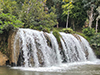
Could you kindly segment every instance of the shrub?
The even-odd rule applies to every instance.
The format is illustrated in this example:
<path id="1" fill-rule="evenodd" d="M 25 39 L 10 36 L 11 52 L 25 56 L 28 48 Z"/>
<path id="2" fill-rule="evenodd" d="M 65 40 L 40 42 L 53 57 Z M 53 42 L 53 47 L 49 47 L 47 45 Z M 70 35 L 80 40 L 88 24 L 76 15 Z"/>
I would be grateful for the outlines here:
<path id="1" fill-rule="evenodd" d="M 99 56 L 100 58 L 100 33 L 99 33 L 95 35 L 94 35 L 90 41 L 90 43 L 92 47 L 95 51 L 95 53 L 97 56 L 98 57 Z"/>
<path id="2" fill-rule="evenodd" d="M 90 44 L 95 47 L 95 48 L 100 47 L 100 33 L 99 33 L 95 35 L 94 35 L 92 39 L 90 40 Z"/>
<path id="3" fill-rule="evenodd" d="M 92 37 L 95 33 L 95 32 L 94 28 L 92 28 L 86 27 L 88 28 L 83 28 L 82 32 L 84 32 L 82 33 L 86 35 L 84 36 Z"/>
<path id="4" fill-rule="evenodd" d="M 63 27 L 62 32 L 69 33 L 74 33 L 74 31 L 70 28 L 64 28 Z"/>

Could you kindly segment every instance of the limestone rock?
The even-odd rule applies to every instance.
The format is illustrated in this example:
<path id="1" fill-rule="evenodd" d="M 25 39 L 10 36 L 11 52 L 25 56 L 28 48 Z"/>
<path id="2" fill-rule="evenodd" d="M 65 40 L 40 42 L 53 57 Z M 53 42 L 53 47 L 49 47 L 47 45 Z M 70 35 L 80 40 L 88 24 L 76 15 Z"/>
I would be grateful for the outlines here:
<path id="1" fill-rule="evenodd" d="M 8 61 L 8 57 L 0 52 L 0 66 L 5 66 L 6 64 L 7 59 Z"/>
<path id="2" fill-rule="evenodd" d="M 10 59 L 10 65 L 12 63 L 17 64 L 18 59 L 19 55 L 19 41 L 17 40 L 15 44 L 17 44 L 16 47 L 17 45 L 15 53 L 14 51 L 14 42 L 15 36 L 17 32 L 17 30 L 15 31 L 11 31 L 9 32 L 8 45 L 8 49 L 10 53 L 9 52 L 10 57 L 9 61 Z M 16 53 L 16 55 L 13 54 Z"/>

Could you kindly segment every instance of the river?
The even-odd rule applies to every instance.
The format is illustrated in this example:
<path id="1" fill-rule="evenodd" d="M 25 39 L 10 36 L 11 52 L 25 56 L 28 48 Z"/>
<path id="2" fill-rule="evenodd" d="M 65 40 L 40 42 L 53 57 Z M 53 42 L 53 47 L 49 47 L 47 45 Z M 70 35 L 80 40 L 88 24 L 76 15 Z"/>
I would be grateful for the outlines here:
<path id="1" fill-rule="evenodd" d="M 72 65 L 72 64 L 69 66 L 63 65 L 63 66 L 48 68 L 50 67 L 46 68 L 29 68 L 15 67 L 0 67 L 0 75 L 100 75 L 100 64 L 96 64 L 90 63 L 92 64 L 88 63 L 90 64 L 82 64 L 84 63 L 80 64 L 74 65 L 76 64 Z"/>

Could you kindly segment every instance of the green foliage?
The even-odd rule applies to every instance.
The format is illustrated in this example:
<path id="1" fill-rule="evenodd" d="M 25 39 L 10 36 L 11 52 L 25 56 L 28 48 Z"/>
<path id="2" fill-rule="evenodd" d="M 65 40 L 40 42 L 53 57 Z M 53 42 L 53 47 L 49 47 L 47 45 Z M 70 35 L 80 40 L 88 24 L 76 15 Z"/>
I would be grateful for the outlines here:
<path id="1" fill-rule="evenodd" d="M 99 5 L 97 9 L 95 9 L 99 12 L 97 13 L 100 13 L 100 7 Z"/>
<path id="2" fill-rule="evenodd" d="M 94 35 L 92 39 L 90 40 L 90 44 L 95 47 L 95 48 L 100 47 L 100 33 L 99 33 L 95 35 Z"/>
<path id="3" fill-rule="evenodd" d="M 6 0 L 0 0 L 0 13 L 9 13 L 16 16 L 18 15 L 18 10 L 16 1 Z"/>
<path id="4" fill-rule="evenodd" d="M 70 28 L 66 28 L 68 29 L 64 28 L 63 27 L 62 32 L 69 33 L 74 33 L 74 31 Z"/>
<path id="5" fill-rule="evenodd" d="M 62 3 L 62 0 L 47 0 L 46 3 L 46 4 L 49 9 L 53 6 L 55 6 L 56 10 L 57 18 L 59 18 L 60 20 L 61 16 L 60 18 L 62 11 L 61 7 Z"/>
<path id="6" fill-rule="evenodd" d="M 53 34 L 56 38 L 58 42 L 59 43 L 60 43 L 60 39 L 61 35 L 60 36 L 59 31 L 54 29 L 53 32 Z"/>
<path id="7" fill-rule="evenodd" d="M 90 37 L 94 36 L 95 32 L 94 28 L 92 28 L 86 27 L 88 28 L 83 28 L 82 32 L 84 32 L 82 33 L 86 35 L 84 36 Z"/>
<path id="8" fill-rule="evenodd" d="M 74 7 L 74 5 L 69 3 L 68 3 L 64 5 L 62 5 L 63 10 L 63 14 L 66 14 L 67 16 L 68 12 L 71 14 L 72 14 L 72 10 Z"/>
<path id="9" fill-rule="evenodd" d="M 98 56 L 100 56 L 100 33 L 98 33 L 92 37 L 90 41 L 90 44 L 95 51 L 95 54 Z"/>
<path id="10" fill-rule="evenodd" d="M 52 29 L 54 26 L 55 25 L 58 23 L 56 17 L 57 19 L 57 15 L 55 13 L 55 8 L 53 7 L 51 8 L 53 12 L 49 12 L 49 13 L 46 11 L 44 11 L 43 3 L 40 2 L 36 0 L 29 0 L 31 1 L 25 0 L 24 4 L 23 5 L 22 9 L 19 15 L 20 20 L 23 22 L 24 22 L 24 27 L 27 28 L 36 29 L 41 30 L 45 30 L 45 28 L 47 28 Z"/>
<path id="11" fill-rule="evenodd" d="M 42 31 L 50 33 L 51 29 L 50 31 L 50 28 L 47 28 L 45 27 Z"/>
<path id="12" fill-rule="evenodd" d="M 13 0 L 11 1 L 16 1 L 18 8 L 21 9 L 23 4 L 25 0 Z"/>
<path id="13" fill-rule="evenodd" d="M 87 16 L 86 11 L 83 9 L 83 3 L 82 3 L 82 0 L 77 0 L 77 1 L 75 1 L 74 3 L 71 4 L 69 3 L 68 2 L 62 5 L 62 8 L 63 8 L 63 13 L 62 13 L 62 17 L 61 18 L 62 18 L 62 20 L 64 20 L 66 22 L 67 17 L 66 17 L 68 13 L 68 11 L 69 11 L 69 19 L 71 20 L 70 23 L 72 23 L 73 20 L 75 22 L 75 27 L 77 25 L 77 27 L 82 27 L 83 26 Z M 68 10 L 69 9 L 69 10 Z"/>
<path id="14" fill-rule="evenodd" d="M 0 13 L 0 33 L 3 33 L 3 30 L 5 30 L 9 31 L 10 29 L 14 29 L 22 26 L 23 24 L 21 21 L 16 18 L 16 16 L 14 16 L 8 13 L 6 14 L 2 13 L 1 15 Z"/>

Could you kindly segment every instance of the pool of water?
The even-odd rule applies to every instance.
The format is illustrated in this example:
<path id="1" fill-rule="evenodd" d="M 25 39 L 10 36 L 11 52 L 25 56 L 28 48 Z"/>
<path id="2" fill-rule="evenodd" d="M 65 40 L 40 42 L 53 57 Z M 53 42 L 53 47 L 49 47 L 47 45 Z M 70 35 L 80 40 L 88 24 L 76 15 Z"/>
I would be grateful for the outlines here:
<path id="1" fill-rule="evenodd" d="M 0 75 L 100 75 L 100 64 L 91 64 L 93 63 L 89 64 L 84 64 L 84 66 L 82 62 L 82 64 L 75 65 L 75 62 L 74 65 L 70 64 L 72 65 L 66 64 L 70 66 L 63 65 L 63 66 L 54 67 L 42 68 L 30 68 L 16 67 L 11 68 L 13 67 L 0 67 Z"/>

